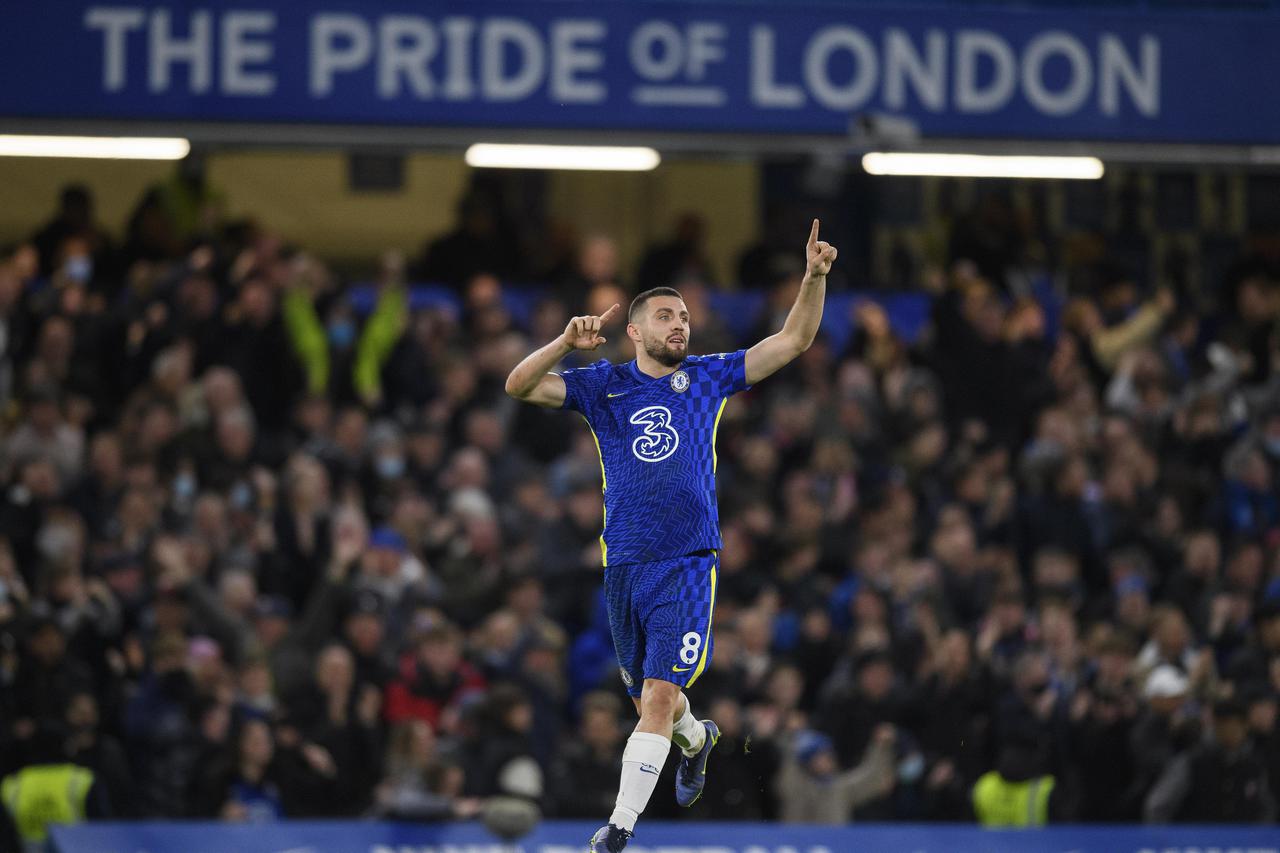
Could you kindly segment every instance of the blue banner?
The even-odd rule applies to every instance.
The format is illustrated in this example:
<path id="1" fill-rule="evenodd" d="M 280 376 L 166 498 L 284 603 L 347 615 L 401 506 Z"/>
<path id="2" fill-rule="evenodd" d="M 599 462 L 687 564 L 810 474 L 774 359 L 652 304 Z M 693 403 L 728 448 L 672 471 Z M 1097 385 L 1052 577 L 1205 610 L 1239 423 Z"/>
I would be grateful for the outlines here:
<path id="1" fill-rule="evenodd" d="M 1263 13 L 1107 13 L 1092 9 L 1019 9 L 739 3 L 488 0 L 394 0 L 138 2 L 7 0 L 0 37 L 0 116 L 532 128 L 844 134 L 852 118 L 870 112 L 907 118 L 927 137 L 960 137 L 1240 143 L 1280 142 L 1280 16 Z"/>
<path id="2" fill-rule="evenodd" d="M 1280 834 L 1273 828 L 1167 826 L 1163 827 L 1070 827 L 1035 830 L 990 831 L 968 826 L 893 825 L 829 827 L 733 823 L 667 823 L 644 821 L 626 853 L 848 853 L 853 850 L 880 853 L 1184 853 L 1280 853 Z M 475 824 L 417 825 L 379 823 L 298 821 L 250 825 L 210 823 L 104 823 L 54 829 L 58 853 L 290 853 L 582 853 L 598 824 L 575 821 L 548 821 L 516 845 L 504 845 Z"/>

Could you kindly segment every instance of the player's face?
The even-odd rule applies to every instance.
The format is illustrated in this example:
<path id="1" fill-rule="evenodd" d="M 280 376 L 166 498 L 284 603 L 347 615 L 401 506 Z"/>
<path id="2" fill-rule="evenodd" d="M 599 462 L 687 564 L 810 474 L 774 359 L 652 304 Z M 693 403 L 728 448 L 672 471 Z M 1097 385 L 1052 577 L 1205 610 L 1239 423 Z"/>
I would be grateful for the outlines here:
<path id="1" fill-rule="evenodd" d="M 642 314 L 633 325 L 639 333 L 639 343 L 648 355 L 665 366 L 671 367 L 680 364 L 687 355 L 690 329 L 690 318 L 688 310 L 682 300 L 668 295 L 650 298 L 645 304 Z"/>

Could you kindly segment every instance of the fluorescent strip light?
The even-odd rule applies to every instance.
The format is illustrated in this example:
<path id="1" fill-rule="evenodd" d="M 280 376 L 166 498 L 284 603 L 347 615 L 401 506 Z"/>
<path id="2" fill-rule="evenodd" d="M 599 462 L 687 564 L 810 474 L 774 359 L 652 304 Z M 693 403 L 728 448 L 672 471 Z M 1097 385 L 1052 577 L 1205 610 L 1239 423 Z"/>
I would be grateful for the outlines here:
<path id="1" fill-rule="evenodd" d="M 1097 158 L 1082 156 L 1016 156 L 919 153 L 909 152 L 870 152 L 862 157 L 862 166 L 871 175 L 935 176 L 1013 178 L 1100 179 L 1104 172 L 1103 162 Z"/>
<path id="2" fill-rule="evenodd" d="M 500 144 L 478 143 L 470 146 L 465 153 L 466 163 L 472 167 L 493 168 L 553 169 L 617 171 L 646 171 L 654 169 L 661 162 L 657 150 L 645 147 Z"/>
<path id="3" fill-rule="evenodd" d="M 0 135 L 0 156 L 27 157 L 156 160 L 180 160 L 188 155 L 190 148 L 188 140 L 181 138 L 48 136 L 20 135 Z"/>

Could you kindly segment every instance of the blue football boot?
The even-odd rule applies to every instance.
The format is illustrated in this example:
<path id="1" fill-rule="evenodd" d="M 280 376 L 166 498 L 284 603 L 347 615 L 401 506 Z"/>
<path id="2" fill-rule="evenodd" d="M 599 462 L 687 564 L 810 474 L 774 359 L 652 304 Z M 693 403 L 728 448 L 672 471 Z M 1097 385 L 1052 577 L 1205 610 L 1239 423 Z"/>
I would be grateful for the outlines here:
<path id="1" fill-rule="evenodd" d="M 677 803 L 683 807 L 692 806 L 701 796 L 705 783 L 705 772 L 708 759 L 720 736 L 719 728 L 712 720 L 701 720 L 702 725 L 706 728 L 706 737 L 703 746 L 699 752 L 692 756 L 683 756 L 677 769 L 675 782 Z"/>
<path id="2" fill-rule="evenodd" d="M 596 831 L 590 842 L 589 853 L 622 853 L 629 839 L 633 838 L 633 832 L 618 827 L 610 823 Z"/>

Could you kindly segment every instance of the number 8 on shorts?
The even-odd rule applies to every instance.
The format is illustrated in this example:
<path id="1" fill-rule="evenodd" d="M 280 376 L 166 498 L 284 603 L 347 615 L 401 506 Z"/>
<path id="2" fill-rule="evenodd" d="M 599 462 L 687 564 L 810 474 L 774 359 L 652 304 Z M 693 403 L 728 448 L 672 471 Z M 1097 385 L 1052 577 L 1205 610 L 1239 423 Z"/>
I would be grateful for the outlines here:
<path id="1" fill-rule="evenodd" d="M 698 659 L 702 642 L 702 638 L 697 632 L 689 631 L 683 636 L 682 645 L 679 654 L 680 660 L 686 664 L 694 664 Z"/>

